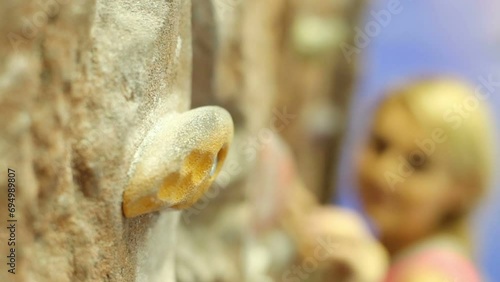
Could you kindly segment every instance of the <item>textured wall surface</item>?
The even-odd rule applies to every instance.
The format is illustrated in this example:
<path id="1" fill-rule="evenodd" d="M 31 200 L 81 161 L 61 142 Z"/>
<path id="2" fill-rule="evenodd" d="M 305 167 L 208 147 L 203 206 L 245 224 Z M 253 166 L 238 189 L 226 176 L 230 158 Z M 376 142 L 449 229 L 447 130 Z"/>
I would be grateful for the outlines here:
<path id="1" fill-rule="evenodd" d="M 323 144 L 342 137 L 328 122 L 325 136 L 322 126 L 315 131 L 315 120 L 301 120 L 298 116 L 335 103 L 342 107 L 347 104 L 347 91 L 353 70 L 338 59 L 338 44 L 343 40 L 341 27 L 356 13 L 356 5 L 344 5 L 346 1 L 306 0 L 192 0 L 170 0 L 164 1 L 101 0 L 87 1 L 49 0 L 44 2 L 4 0 L 0 5 L 0 53 L 0 222 L 7 220 L 7 168 L 16 169 L 18 188 L 16 192 L 17 256 L 16 275 L 9 274 L 1 262 L 0 281 L 262 281 L 281 274 L 296 254 L 289 238 L 276 228 L 279 214 L 274 207 L 287 201 L 284 195 L 290 176 L 286 175 L 276 181 L 269 180 L 281 165 L 290 166 L 292 161 L 269 161 L 281 152 L 284 143 L 269 147 L 274 134 L 282 134 L 298 159 L 307 188 L 321 195 L 329 172 L 330 150 Z M 122 195 L 129 182 L 129 172 L 138 148 L 159 119 L 174 123 L 176 115 L 189 109 L 192 96 L 194 107 L 210 104 L 222 105 L 232 114 L 237 130 L 226 164 L 210 193 L 190 209 L 182 213 L 167 211 L 126 219 L 122 212 Z M 301 31 L 311 23 L 321 31 L 340 35 L 325 41 L 320 36 L 309 37 Z M 9 235 L 0 224 L 0 257 L 8 253 L 6 242 Z M 319 119 L 331 118 L 332 106 Z M 210 138 L 212 132 L 191 130 Z"/>
<path id="2" fill-rule="evenodd" d="M 7 219 L 6 198 L 7 166 L 16 170 L 18 187 L 16 193 L 17 244 L 16 248 L 17 262 L 15 275 L 7 273 L 3 258 L 0 281 L 152 281 L 164 272 L 171 276 L 168 252 L 171 250 L 176 213 L 151 214 L 133 219 L 125 219 L 122 214 L 122 196 L 132 156 L 144 135 L 158 117 L 166 113 L 187 110 L 190 102 L 191 55 L 190 20 L 191 9 L 189 1 L 58 1 L 1 1 L 0 32 L 4 40 L 0 41 L 0 152 L 1 163 L 0 216 L 2 223 Z M 3 227 L 0 236 L 0 254 L 7 254 L 7 234 Z M 152 245 L 158 253 L 147 253 Z M 161 281 L 169 281 L 165 276 Z"/>

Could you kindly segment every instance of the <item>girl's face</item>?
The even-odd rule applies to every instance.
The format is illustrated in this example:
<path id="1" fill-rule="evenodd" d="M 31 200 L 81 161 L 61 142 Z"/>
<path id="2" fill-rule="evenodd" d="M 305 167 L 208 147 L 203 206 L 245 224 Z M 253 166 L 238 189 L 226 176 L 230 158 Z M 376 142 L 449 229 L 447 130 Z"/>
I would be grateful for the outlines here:
<path id="1" fill-rule="evenodd" d="M 453 209 L 453 205 L 456 201 L 453 191 L 454 187 L 444 146 L 446 143 L 438 144 L 432 140 L 432 133 L 423 129 L 409 112 L 400 103 L 393 101 L 388 101 L 379 111 L 368 140 L 360 152 L 357 164 L 357 178 L 360 189 L 360 196 L 365 211 L 379 232 L 383 241 L 388 240 L 395 244 L 404 246 L 435 232 L 448 212 Z"/>

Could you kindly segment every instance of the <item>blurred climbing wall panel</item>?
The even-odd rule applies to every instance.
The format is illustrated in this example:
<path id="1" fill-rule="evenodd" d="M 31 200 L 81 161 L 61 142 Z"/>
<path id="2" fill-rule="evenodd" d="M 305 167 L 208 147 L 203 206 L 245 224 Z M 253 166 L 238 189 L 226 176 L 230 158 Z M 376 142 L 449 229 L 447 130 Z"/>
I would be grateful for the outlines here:
<path id="1" fill-rule="evenodd" d="M 276 107 L 286 109 L 288 113 L 297 115 L 297 119 L 290 123 L 290 126 L 284 127 L 281 133 L 290 145 L 297 159 L 298 168 L 306 186 L 315 193 L 322 203 L 328 203 L 333 193 L 332 181 L 335 177 L 336 166 L 344 133 L 351 96 L 356 77 L 356 68 L 357 54 L 346 54 L 343 50 L 347 44 L 351 44 L 353 28 L 356 24 L 364 1 L 290 0 L 289 10 L 285 17 L 287 24 L 284 30 L 280 53 Z"/>
<path id="2" fill-rule="evenodd" d="M 307 187 L 323 202 L 328 202 L 332 193 L 332 175 L 335 171 L 341 141 L 344 135 L 344 126 L 356 71 L 357 53 L 345 53 L 345 47 L 353 41 L 354 30 L 365 1 L 296 0 L 258 1 L 232 0 L 213 0 L 212 12 L 208 9 L 197 11 L 202 17 L 194 34 L 194 60 L 193 101 L 198 105 L 216 103 L 224 105 L 231 111 L 236 123 L 255 139 L 248 145 L 258 151 L 266 141 L 266 132 L 270 130 L 282 135 L 292 148 L 301 174 Z M 205 24 L 212 13 L 216 19 L 210 30 Z M 197 81 L 202 82 L 205 90 L 195 91 L 200 86 Z M 205 67 L 207 76 L 201 75 Z M 210 98 L 201 93 L 211 93 Z M 214 82 L 206 77 L 214 77 Z"/>

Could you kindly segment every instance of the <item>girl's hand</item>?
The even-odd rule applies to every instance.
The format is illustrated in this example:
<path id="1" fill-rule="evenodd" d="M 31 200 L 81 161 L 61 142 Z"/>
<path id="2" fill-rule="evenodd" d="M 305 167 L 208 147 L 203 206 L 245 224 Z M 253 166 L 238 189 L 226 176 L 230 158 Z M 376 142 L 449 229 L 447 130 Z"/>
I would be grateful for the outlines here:
<path id="1" fill-rule="evenodd" d="M 331 207 L 317 207 L 306 219 L 301 234 L 300 249 L 303 261 L 310 260 L 315 260 L 320 263 L 321 269 L 325 269 L 330 275 L 326 281 L 353 281 L 366 282 L 382 281 L 387 270 L 388 264 L 388 256 L 385 250 L 382 246 L 376 239 L 372 237 L 362 220 L 356 213 L 348 210 L 329 206 Z"/>

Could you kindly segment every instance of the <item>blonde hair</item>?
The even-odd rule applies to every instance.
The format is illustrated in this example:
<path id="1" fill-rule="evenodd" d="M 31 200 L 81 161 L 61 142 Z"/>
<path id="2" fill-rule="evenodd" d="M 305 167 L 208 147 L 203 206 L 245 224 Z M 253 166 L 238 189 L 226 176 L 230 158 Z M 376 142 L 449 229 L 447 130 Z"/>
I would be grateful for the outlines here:
<path id="1" fill-rule="evenodd" d="M 477 203 L 490 184 L 493 168 L 494 145 L 492 119 L 488 108 L 482 100 L 486 99 L 479 92 L 475 92 L 473 87 L 462 81 L 452 78 L 437 78 L 417 80 L 388 91 L 389 97 L 386 101 L 398 101 L 404 105 L 422 127 L 429 130 L 438 129 L 442 130 L 447 138 L 444 144 L 449 151 L 450 165 L 454 175 L 463 183 L 467 183 L 467 196 L 469 197 L 465 213 Z"/>

